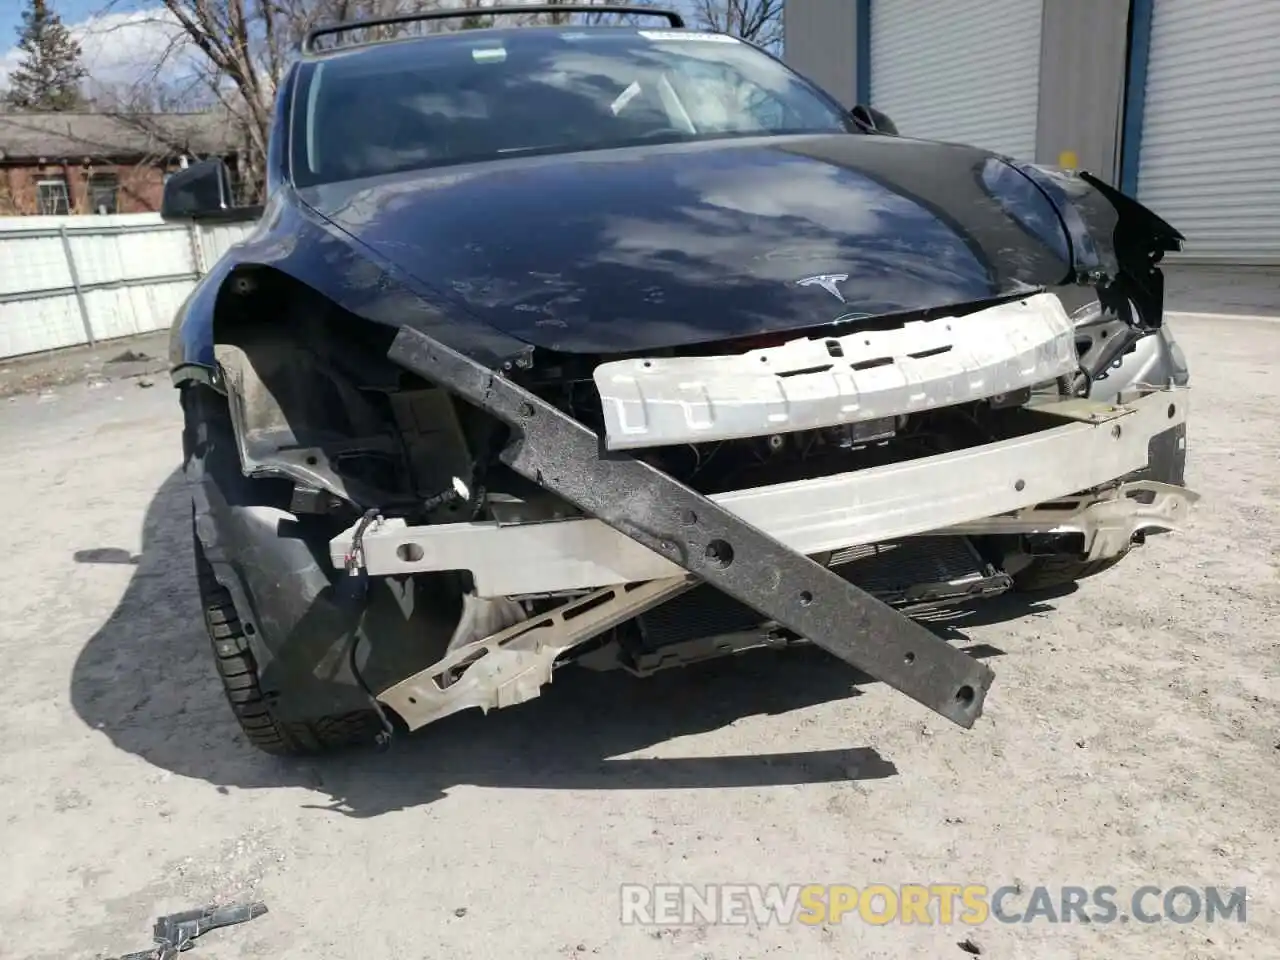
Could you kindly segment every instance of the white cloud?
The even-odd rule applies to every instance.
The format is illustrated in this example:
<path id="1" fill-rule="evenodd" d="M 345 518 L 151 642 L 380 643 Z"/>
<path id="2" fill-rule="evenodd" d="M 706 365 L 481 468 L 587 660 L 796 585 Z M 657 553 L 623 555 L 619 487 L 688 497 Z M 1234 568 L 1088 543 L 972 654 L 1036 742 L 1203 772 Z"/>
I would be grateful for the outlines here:
<path id="1" fill-rule="evenodd" d="M 166 60 L 165 73 L 170 76 L 184 73 L 189 62 L 180 26 L 164 7 L 100 14 L 69 26 L 72 35 L 81 44 L 82 58 L 92 84 L 111 85 L 131 85 L 150 76 L 161 59 Z M 16 45 L 0 55 L 0 87 L 5 86 L 9 74 L 18 64 L 20 57 Z"/>

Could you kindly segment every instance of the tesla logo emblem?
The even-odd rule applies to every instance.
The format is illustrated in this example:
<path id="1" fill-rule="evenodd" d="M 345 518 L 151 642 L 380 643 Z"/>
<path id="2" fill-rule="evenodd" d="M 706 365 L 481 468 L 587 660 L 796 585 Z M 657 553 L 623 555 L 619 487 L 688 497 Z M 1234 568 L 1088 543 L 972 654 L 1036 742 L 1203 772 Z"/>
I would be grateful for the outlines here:
<path id="1" fill-rule="evenodd" d="M 844 274 L 834 274 L 830 275 L 820 275 L 807 278 L 797 281 L 798 286 L 819 286 L 842 302 L 847 302 L 836 284 L 849 280 L 848 275 Z"/>

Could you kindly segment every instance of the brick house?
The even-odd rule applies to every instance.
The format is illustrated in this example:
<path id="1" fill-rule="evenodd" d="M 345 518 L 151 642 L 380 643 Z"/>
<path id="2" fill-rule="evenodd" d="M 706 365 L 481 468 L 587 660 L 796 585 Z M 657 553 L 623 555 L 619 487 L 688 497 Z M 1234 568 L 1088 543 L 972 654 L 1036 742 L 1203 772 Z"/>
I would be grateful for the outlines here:
<path id="1" fill-rule="evenodd" d="M 221 112 L 127 116 L 99 113 L 0 113 L 0 216 L 154 212 L 159 209 L 164 179 L 184 161 L 219 156 L 227 159 L 234 172 L 240 167 L 235 125 Z"/>

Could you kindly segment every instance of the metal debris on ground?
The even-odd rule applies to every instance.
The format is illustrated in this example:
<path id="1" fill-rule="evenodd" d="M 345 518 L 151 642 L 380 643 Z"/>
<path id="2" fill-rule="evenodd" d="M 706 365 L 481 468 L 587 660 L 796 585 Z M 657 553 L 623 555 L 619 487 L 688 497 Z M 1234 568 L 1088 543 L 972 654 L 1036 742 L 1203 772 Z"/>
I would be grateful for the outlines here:
<path id="1" fill-rule="evenodd" d="M 146 950 L 121 956 L 118 960 L 170 960 L 194 945 L 193 941 L 208 931 L 222 927 L 243 923 L 256 918 L 268 912 L 265 904 L 261 901 L 223 907 L 210 906 L 160 917 L 155 922 L 153 929 L 154 946 Z"/>

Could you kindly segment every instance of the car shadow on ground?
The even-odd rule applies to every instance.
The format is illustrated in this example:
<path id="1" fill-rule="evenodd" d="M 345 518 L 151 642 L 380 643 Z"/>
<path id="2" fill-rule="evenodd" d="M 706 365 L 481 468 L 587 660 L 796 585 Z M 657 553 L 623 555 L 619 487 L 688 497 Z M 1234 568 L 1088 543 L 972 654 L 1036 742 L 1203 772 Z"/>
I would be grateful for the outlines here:
<path id="1" fill-rule="evenodd" d="M 810 706 L 858 696 L 858 687 L 872 682 L 814 648 L 755 653 L 640 679 L 621 673 L 597 674 L 569 667 L 534 701 L 485 716 L 473 711 L 450 717 L 412 735 L 398 737 L 387 752 L 349 751 L 315 759 L 279 759 L 260 753 L 241 738 L 215 676 L 195 594 L 187 492 L 180 472 L 174 472 L 152 499 L 144 520 L 142 553 L 137 556 L 110 546 L 84 546 L 74 554 L 79 562 L 131 563 L 137 567 L 116 609 L 82 649 L 71 676 L 71 703 L 83 721 L 119 747 L 166 771 L 207 781 L 222 790 L 299 785 L 328 793 L 333 802 L 319 805 L 354 816 L 369 816 L 431 802 L 456 785 L 552 789 L 654 789 L 784 785 L 886 778 L 898 773 L 894 764 L 869 747 L 785 751 L 739 756 L 629 758 L 625 756 L 689 735 L 717 730 L 751 715 L 779 716 Z M 996 600 L 954 623 L 990 622 L 1026 615 L 1027 602 Z M 966 645 L 963 629 L 949 623 L 935 629 L 977 657 L 999 656 L 1002 651 L 985 645 Z M 790 747 L 795 727 L 784 725 Z"/>

